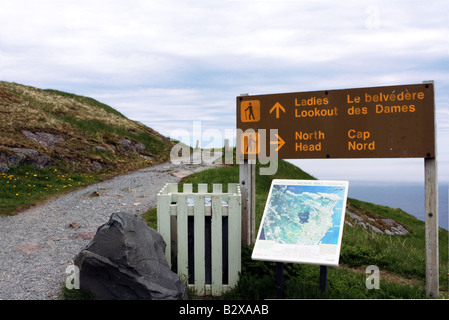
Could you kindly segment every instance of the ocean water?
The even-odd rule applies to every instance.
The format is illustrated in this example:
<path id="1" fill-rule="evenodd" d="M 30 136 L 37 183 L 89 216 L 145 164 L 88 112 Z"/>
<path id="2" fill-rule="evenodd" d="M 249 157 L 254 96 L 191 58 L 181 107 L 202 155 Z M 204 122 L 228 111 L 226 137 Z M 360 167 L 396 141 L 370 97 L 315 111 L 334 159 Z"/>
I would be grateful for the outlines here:
<path id="1" fill-rule="evenodd" d="M 349 181 L 348 197 L 394 208 L 399 208 L 425 222 L 425 206 L 424 201 L 425 197 L 424 190 L 424 184 L 416 183 L 407 183 L 403 182 L 397 183 L 389 183 L 366 181 Z M 439 184 L 439 226 L 449 231 L 448 212 L 448 183 Z"/>

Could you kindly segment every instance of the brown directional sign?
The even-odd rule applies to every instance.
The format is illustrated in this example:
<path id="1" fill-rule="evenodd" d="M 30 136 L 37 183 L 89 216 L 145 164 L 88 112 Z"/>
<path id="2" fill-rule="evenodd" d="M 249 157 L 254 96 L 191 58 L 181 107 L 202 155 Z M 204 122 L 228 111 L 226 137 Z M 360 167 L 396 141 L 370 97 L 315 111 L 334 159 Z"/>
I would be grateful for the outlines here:
<path id="1" fill-rule="evenodd" d="M 433 83 L 418 84 L 306 92 L 242 96 L 237 97 L 237 126 L 239 151 L 245 155 L 254 154 L 261 158 L 269 156 L 269 152 L 260 145 L 274 145 L 278 151 L 278 158 L 283 159 L 344 158 L 393 158 L 416 157 L 435 158 L 434 93 Z M 277 129 L 277 134 L 269 134 L 273 129 Z"/>

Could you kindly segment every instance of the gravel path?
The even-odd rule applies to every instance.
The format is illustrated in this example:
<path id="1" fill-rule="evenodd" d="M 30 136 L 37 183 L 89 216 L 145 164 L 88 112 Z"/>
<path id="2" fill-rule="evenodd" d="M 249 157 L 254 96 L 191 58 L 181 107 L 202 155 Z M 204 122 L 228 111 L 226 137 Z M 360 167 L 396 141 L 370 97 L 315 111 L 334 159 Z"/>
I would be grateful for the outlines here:
<path id="1" fill-rule="evenodd" d="M 11 300 L 52 300 L 60 298 L 61 289 L 67 277 L 66 268 L 71 265 L 74 257 L 91 240 L 99 226 L 107 222 L 112 213 L 120 211 L 142 214 L 152 207 L 156 207 L 156 195 L 166 182 L 178 182 L 183 176 L 209 168 L 212 165 L 202 164 L 179 164 L 165 163 L 153 167 L 144 169 L 108 180 L 62 196 L 14 216 L 0 217 L 0 299 Z"/>

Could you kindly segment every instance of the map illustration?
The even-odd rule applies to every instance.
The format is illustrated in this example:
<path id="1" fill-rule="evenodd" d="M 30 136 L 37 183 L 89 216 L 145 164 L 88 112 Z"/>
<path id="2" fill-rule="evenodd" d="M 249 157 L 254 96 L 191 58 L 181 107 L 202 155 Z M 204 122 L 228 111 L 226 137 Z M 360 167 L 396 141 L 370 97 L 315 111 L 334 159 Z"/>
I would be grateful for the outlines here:
<path id="1" fill-rule="evenodd" d="M 323 258 L 327 261 L 338 261 L 339 249 L 343 225 L 347 194 L 347 182 L 284 180 L 274 180 L 272 185 L 263 216 L 255 248 L 254 257 L 260 257 L 288 255 L 287 260 L 293 260 L 298 257 L 307 260 L 308 256 L 313 263 Z"/>
<path id="2" fill-rule="evenodd" d="M 273 240 L 278 243 L 312 245 L 316 245 L 320 243 L 329 244 L 337 244 L 340 225 L 341 212 L 344 196 L 344 189 L 340 187 L 324 187 L 320 186 L 304 189 L 304 186 L 296 186 L 274 185 L 263 226 L 262 239 Z"/>

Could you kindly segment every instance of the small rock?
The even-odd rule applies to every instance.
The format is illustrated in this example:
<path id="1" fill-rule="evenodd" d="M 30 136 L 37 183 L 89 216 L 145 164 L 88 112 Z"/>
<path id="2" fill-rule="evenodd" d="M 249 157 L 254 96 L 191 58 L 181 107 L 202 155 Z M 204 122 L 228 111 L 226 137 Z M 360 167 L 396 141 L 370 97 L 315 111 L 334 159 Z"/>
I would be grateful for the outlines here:
<path id="1" fill-rule="evenodd" d="M 16 167 L 23 163 L 30 165 L 36 168 L 40 169 L 44 168 L 49 165 L 50 159 L 47 155 L 40 155 L 38 151 L 32 149 L 24 148 L 12 148 L 13 151 L 17 152 L 16 154 L 8 156 L 8 163 L 10 167 Z"/>
<path id="2" fill-rule="evenodd" d="M 47 155 L 42 155 L 35 158 L 30 161 L 30 165 L 36 168 L 40 169 L 44 168 L 49 165 L 50 159 Z"/>
<path id="3" fill-rule="evenodd" d="M 4 163 L 0 163 L 0 173 L 7 173 L 9 171 L 9 167 Z"/>
<path id="4" fill-rule="evenodd" d="M 346 210 L 346 214 L 347 214 L 352 218 L 359 222 L 362 221 L 364 221 L 364 219 L 358 215 L 348 210 Z"/>
<path id="5" fill-rule="evenodd" d="M 100 195 L 98 191 L 95 191 L 90 194 L 86 196 L 88 197 L 99 197 Z"/>
<path id="6" fill-rule="evenodd" d="M 96 171 L 99 171 L 103 169 L 102 165 L 96 161 L 93 161 L 92 164 L 92 169 Z"/>
<path id="7" fill-rule="evenodd" d="M 385 219 L 381 219 L 381 221 L 391 227 L 392 226 L 394 226 L 396 224 L 395 221 L 394 221 L 390 219 L 384 218 Z"/>
<path id="8" fill-rule="evenodd" d="M 119 141 L 119 142 L 124 149 L 128 151 L 134 151 L 135 153 L 135 148 L 133 146 L 131 141 L 127 139 L 122 139 L 120 140 Z"/>
<path id="9" fill-rule="evenodd" d="M 95 146 L 94 148 L 99 151 L 103 152 L 107 152 L 107 149 L 105 147 L 101 146 Z"/>
<path id="10" fill-rule="evenodd" d="M 76 229 L 79 229 L 80 227 L 80 225 L 79 224 L 75 222 L 71 222 L 69 225 L 69 227 Z"/>
<path id="11" fill-rule="evenodd" d="M 363 227 L 364 228 L 366 228 L 366 224 L 363 222 L 358 222 L 357 224 Z"/>
<path id="12" fill-rule="evenodd" d="M 8 166 L 11 167 L 16 167 L 23 163 L 27 157 L 25 154 L 21 153 L 19 153 L 12 155 L 8 156 Z"/>
<path id="13" fill-rule="evenodd" d="M 56 147 L 56 144 L 64 141 L 64 140 L 61 136 L 53 134 L 43 132 L 39 132 L 33 133 L 29 131 L 25 130 L 22 130 L 22 133 L 28 138 L 42 145 L 42 146 L 49 147 L 53 148 Z"/>
<path id="14" fill-rule="evenodd" d="M 35 150 L 26 148 L 12 148 L 12 150 L 18 153 L 21 153 L 29 157 L 34 158 L 38 156 L 39 156 L 39 152 Z"/>
<path id="15" fill-rule="evenodd" d="M 149 156 L 141 155 L 140 154 L 141 157 L 149 162 L 153 160 L 154 158 Z"/>
<path id="16" fill-rule="evenodd" d="M 17 250 L 23 252 L 27 254 L 29 254 L 34 251 L 41 248 L 40 244 L 36 242 L 31 242 L 21 246 L 17 247 Z"/>
<path id="17" fill-rule="evenodd" d="M 146 147 L 141 143 L 136 143 L 134 147 L 137 152 L 140 153 L 144 151 L 145 151 Z"/>
<path id="18" fill-rule="evenodd" d="M 379 233 L 383 233 L 383 231 L 378 228 L 374 226 L 370 225 L 371 228 L 374 232 Z"/>
<path id="19" fill-rule="evenodd" d="M 133 144 L 130 140 L 126 139 L 123 139 L 119 140 L 120 145 L 122 146 L 125 151 L 130 151 L 138 154 L 144 151 L 147 148 L 141 143 L 139 143 Z"/>

